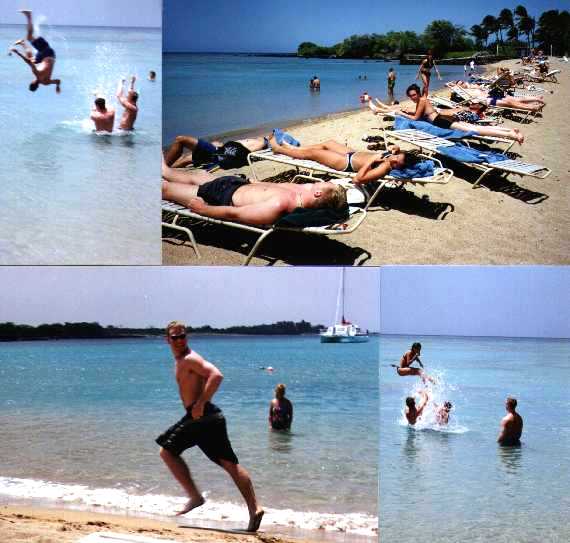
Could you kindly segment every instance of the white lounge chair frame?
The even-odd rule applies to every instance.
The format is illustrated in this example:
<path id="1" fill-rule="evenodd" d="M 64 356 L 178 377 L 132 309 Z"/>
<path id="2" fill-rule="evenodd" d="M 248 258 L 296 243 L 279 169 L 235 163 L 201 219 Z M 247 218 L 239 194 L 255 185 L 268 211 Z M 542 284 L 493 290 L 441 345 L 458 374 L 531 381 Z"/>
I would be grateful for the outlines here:
<path id="1" fill-rule="evenodd" d="M 175 215 L 172 223 L 162 221 L 162 226 L 187 233 L 194 248 L 197 252 L 193 235 L 188 228 L 181 227 L 175 223 L 179 217 L 191 219 L 199 223 L 207 223 L 226 226 L 254 233 L 258 236 L 254 244 L 241 265 L 247 266 L 255 255 L 263 242 L 268 236 L 277 231 L 285 231 L 323 235 L 329 236 L 334 235 L 347 235 L 355 231 L 365 219 L 367 214 L 367 209 L 350 206 L 350 215 L 346 222 L 318 227 L 305 227 L 301 228 L 274 226 L 253 226 L 240 223 L 207 217 L 194 212 L 182 205 L 162 200 L 162 211 Z"/>
<path id="2" fill-rule="evenodd" d="M 550 175 L 551 170 L 543 166 L 531 164 L 516 160 L 512 160 L 505 157 L 505 161 L 490 163 L 461 163 L 470 166 L 483 172 L 472 186 L 473 189 L 478 188 L 481 182 L 490 172 L 497 171 L 501 172 L 505 176 L 512 173 L 522 176 L 530 176 L 540 179 L 544 179 Z M 387 131 L 385 136 L 395 141 L 402 141 L 415 146 L 421 149 L 428 154 L 439 154 L 438 147 L 451 147 L 457 144 L 453 142 L 419 130 L 408 129 L 410 130 L 401 130 Z"/>

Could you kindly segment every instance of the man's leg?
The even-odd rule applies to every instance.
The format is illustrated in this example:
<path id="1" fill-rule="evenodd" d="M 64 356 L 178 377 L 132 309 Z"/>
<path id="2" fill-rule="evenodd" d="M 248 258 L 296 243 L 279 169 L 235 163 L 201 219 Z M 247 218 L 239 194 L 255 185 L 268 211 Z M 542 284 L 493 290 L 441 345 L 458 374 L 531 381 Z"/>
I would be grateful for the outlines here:
<path id="1" fill-rule="evenodd" d="M 251 152 L 256 152 L 265 149 L 266 145 L 265 138 L 261 137 L 256 138 L 250 138 L 236 141 L 241 144 L 245 147 Z M 267 139 L 269 140 L 269 136 Z"/>
<path id="2" fill-rule="evenodd" d="M 181 456 L 176 455 L 161 447 L 160 455 L 173 475 L 188 495 L 189 499 L 183 509 L 177 512 L 177 515 L 182 515 L 202 505 L 205 501 L 193 481 L 188 466 Z"/>
<path id="3" fill-rule="evenodd" d="M 179 170 L 169 167 L 163 159 L 162 166 L 162 177 L 167 181 L 177 183 L 184 183 L 190 185 L 194 185 L 198 186 L 204 183 L 212 180 L 216 178 L 213 174 L 204 170 L 187 171 Z"/>
<path id="4" fill-rule="evenodd" d="M 346 154 L 350 151 L 345 147 L 335 142 L 328 142 L 311 146 L 301 147 L 279 146 L 273 137 L 271 141 L 272 148 L 277 152 L 293 158 L 304 160 L 313 160 L 319 163 L 337 170 L 343 170 L 346 166 Z M 331 150 L 338 145 L 339 151 Z"/>
<path id="5" fill-rule="evenodd" d="M 31 43 L 34 39 L 34 31 L 32 17 L 32 11 L 30 10 L 25 10 L 20 10 L 20 12 L 26 17 L 27 21 L 27 40 Z"/>
<path id="6" fill-rule="evenodd" d="M 264 510 L 258 505 L 255 493 L 251 479 L 247 471 L 241 465 L 233 463 L 229 461 L 221 459 L 220 464 L 227 473 L 229 474 L 241 493 L 247 505 L 249 513 L 249 522 L 247 530 L 253 532 L 257 531 L 261 522 L 264 512 Z"/>
<path id="7" fill-rule="evenodd" d="M 184 149 L 189 149 L 187 150 L 193 151 L 198 143 L 198 139 L 194 137 L 190 136 L 177 136 L 174 141 L 165 154 L 165 160 L 168 166 L 171 166 L 182 156 Z"/>

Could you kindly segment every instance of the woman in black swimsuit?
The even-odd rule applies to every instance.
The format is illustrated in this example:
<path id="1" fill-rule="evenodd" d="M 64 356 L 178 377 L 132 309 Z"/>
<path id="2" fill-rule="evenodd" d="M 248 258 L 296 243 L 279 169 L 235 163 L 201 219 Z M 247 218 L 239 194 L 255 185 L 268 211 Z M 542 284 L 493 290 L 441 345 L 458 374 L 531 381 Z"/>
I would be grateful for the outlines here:
<path id="1" fill-rule="evenodd" d="M 421 76 L 423 85 L 422 90 L 422 95 L 427 97 L 429 90 L 429 85 L 431 77 L 431 71 L 433 67 L 436 72 L 438 79 L 441 80 L 442 79 L 437 67 L 433 58 L 432 51 L 428 50 L 426 57 L 424 59 L 420 64 L 416 78 L 416 80 Z"/>

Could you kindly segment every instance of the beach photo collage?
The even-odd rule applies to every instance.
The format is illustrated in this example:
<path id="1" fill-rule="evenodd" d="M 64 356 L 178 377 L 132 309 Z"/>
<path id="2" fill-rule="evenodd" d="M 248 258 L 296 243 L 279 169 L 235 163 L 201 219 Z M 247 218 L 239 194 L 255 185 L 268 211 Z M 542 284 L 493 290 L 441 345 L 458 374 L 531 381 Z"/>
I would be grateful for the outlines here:
<path id="1" fill-rule="evenodd" d="M 3 136 L 0 233 L 0 543 L 471 543 L 564 543 L 570 540 L 570 224 L 570 60 L 570 9 L 566 0 L 408 2 L 405 7 L 367 0 L 353 6 L 334 0 L 265 5 L 249 0 L 99 0 L 5 0 L 0 7 L 0 37 L 6 52 L 0 59 L 0 132 Z"/>

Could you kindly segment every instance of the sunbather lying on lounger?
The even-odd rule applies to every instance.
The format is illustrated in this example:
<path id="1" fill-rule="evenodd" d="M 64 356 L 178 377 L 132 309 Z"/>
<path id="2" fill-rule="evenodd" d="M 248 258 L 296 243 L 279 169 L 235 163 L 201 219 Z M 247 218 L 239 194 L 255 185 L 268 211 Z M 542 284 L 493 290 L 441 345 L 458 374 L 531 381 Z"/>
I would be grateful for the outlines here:
<path id="1" fill-rule="evenodd" d="M 460 86 L 466 89 L 472 98 L 478 100 L 484 100 L 490 106 L 495 106 L 512 108 L 536 112 L 541 110 L 546 104 L 543 96 L 521 97 L 516 98 L 506 94 L 500 89 L 490 90 L 482 87 L 476 84 L 472 84 L 461 82 Z M 452 83 L 456 84 L 457 82 Z"/>
<path id="2" fill-rule="evenodd" d="M 287 144 L 279 145 L 273 137 L 270 142 L 272 148 L 275 153 L 280 153 L 293 158 L 304 160 L 312 160 L 336 170 L 352 173 L 356 172 L 353 182 L 357 184 L 365 184 L 383 178 L 394 168 L 402 168 L 417 160 L 414 155 L 408 155 L 400 152 L 399 146 L 391 146 L 388 153 L 382 153 L 367 151 L 356 151 L 333 140 L 329 140 L 323 143 L 306 146 L 295 147 Z"/>
<path id="3" fill-rule="evenodd" d="M 267 147 L 267 138 L 262 137 L 245 139 L 223 143 L 219 141 L 209 142 L 203 139 L 192 136 L 177 136 L 165 154 L 165 160 L 168 165 L 174 167 L 184 167 L 192 164 L 197 165 L 213 163 L 219 163 L 222 168 L 238 168 L 247 165 L 247 157 L 249 153 L 261 150 Z M 191 151 L 184 154 L 185 149 Z"/>
<path id="4" fill-rule="evenodd" d="M 474 132 L 482 136 L 502 137 L 515 140 L 521 145 L 524 141 L 524 136 L 517 127 L 513 129 L 500 127 L 476 125 L 457 120 L 454 113 L 448 113 L 454 110 L 443 110 L 438 113 L 429 101 L 426 96 L 421 96 L 419 87 L 414 84 L 407 88 L 407 96 L 416 104 L 416 108 L 414 112 L 408 112 L 403 110 L 398 106 L 388 106 L 377 100 L 377 111 L 374 113 L 390 113 L 400 115 L 411 120 L 422 120 L 444 129 L 451 129 L 469 132 Z"/>
<path id="5" fill-rule="evenodd" d="M 344 188 L 336 184 L 325 182 L 303 184 L 258 182 L 253 183 L 239 176 L 216 176 L 203 170 L 191 171 L 178 170 L 168 167 L 163 161 L 163 171 L 162 198 L 186 206 L 198 214 L 212 218 L 240 222 L 252 225 L 268 225 L 274 223 L 283 216 L 299 208 L 327 208 L 340 209 L 346 205 L 346 192 Z"/>

